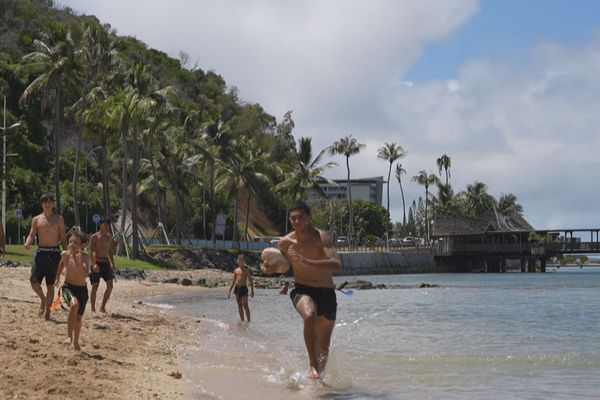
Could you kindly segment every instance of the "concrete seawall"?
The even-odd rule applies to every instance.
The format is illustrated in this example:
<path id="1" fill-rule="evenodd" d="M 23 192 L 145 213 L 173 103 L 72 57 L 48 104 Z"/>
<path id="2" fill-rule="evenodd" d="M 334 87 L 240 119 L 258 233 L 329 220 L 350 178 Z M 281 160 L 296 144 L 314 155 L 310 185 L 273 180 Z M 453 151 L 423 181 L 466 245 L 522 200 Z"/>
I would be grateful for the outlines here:
<path id="1" fill-rule="evenodd" d="M 439 273 L 450 272 L 448 266 L 436 265 L 434 258 L 430 253 L 426 254 L 413 254 L 389 252 L 339 252 L 342 264 L 342 270 L 341 275 L 380 274 L 430 273 Z"/>

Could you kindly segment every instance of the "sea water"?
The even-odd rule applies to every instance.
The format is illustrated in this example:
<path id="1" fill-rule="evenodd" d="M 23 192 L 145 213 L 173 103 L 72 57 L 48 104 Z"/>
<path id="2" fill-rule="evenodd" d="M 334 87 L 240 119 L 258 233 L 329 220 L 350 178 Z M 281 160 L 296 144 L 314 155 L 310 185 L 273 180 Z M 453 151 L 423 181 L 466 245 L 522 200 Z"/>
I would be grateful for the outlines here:
<path id="1" fill-rule="evenodd" d="M 356 290 L 349 296 L 337 292 L 338 308 L 329 361 L 323 382 L 315 382 L 307 377 L 308 361 L 302 334 L 303 325 L 288 296 L 279 294 L 273 289 L 257 289 L 255 298 L 249 298 L 252 320 L 250 324 L 240 323 L 235 299 L 226 299 L 226 289 L 208 290 L 156 298 L 150 301 L 173 306 L 175 312 L 188 316 L 202 329 L 197 346 L 189 350 L 186 375 L 198 388 L 193 398 L 224 399 L 541 399 L 600 399 L 600 268 L 562 268 L 548 273 L 446 274 L 335 277 L 336 283 L 360 279 L 378 283 L 413 286 L 419 283 L 435 284 L 439 287 L 368 290 Z"/>

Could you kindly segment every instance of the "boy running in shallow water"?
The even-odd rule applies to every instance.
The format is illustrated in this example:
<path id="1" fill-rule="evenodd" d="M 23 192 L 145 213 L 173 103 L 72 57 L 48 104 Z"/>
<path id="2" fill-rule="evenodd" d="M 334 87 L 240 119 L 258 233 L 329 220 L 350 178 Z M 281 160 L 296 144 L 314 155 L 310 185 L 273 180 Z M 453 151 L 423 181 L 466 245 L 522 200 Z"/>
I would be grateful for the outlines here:
<path id="1" fill-rule="evenodd" d="M 232 282 L 229 289 L 227 298 L 230 298 L 232 289 L 235 285 L 234 293 L 236 297 L 240 319 L 244 322 L 244 312 L 245 310 L 247 322 L 251 322 L 250 312 L 248 302 L 248 292 L 247 281 L 250 281 L 251 289 L 250 295 L 254 298 L 254 283 L 250 272 L 245 263 L 245 258 L 242 254 L 237 257 L 238 267 L 234 270 Z"/>
<path id="2" fill-rule="evenodd" d="M 88 292 L 86 280 L 89 275 L 87 263 L 86 264 L 87 257 L 83 254 L 82 249 L 86 242 L 84 233 L 76 230 L 71 235 L 69 239 L 68 250 L 62 252 L 57 274 L 56 287 L 58 289 L 60 285 L 60 276 L 64 268 L 65 271 L 65 281 L 62 287 L 62 295 L 69 308 L 67 329 L 68 337 L 65 343 L 73 344 L 75 350 L 80 350 L 79 339 L 82 323 L 82 318 L 88 299 Z"/>
<path id="3" fill-rule="evenodd" d="M 287 235 L 278 242 L 279 249 L 289 258 L 294 274 L 295 288 L 291 291 L 290 296 L 294 306 L 304 322 L 303 334 L 309 358 L 309 376 L 314 379 L 321 379 L 327 363 L 331 337 L 336 318 L 337 304 L 333 281 L 332 274 L 341 270 L 341 263 L 333 244 L 332 238 L 327 232 L 316 229 L 311 225 L 311 211 L 306 203 L 299 201 L 291 206 L 289 213 L 289 219 L 294 231 Z"/>
<path id="4" fill-rule="evenodd" d="M 90 239 L 90 251 L 92 258 L 92 271 L 90 276 L 90 280 L 92 287 L 90 299 L 91 305 L 91 311 L 94 315 L 96 311 L 96 297 L 101 277 L 106 283 L 106 289 L 104 293 L 101 305 L 100 312 L 106 313 L 106 304 L 110 297 L 113 288 L 113 284 L 115 276 L 115 264 L 113 256 L 113 251 L 116 246 L 116 241 L 114 241 L 110 232 L 110 219 L 104 218 L 99 221 L 100 225 L 99 231 L 92 235 Z"/>

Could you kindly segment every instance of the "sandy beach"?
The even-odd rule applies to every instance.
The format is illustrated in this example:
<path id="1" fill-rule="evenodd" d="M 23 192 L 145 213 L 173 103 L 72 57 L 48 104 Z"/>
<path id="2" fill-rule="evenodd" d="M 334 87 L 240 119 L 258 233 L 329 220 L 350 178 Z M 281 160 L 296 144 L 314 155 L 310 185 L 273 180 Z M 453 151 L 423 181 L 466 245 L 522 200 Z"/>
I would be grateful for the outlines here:
<path id="1" fill-rule="evenodd" d="M 37 316 L 39 301 L 29 285 L 29 267 L 14 268 L 0 268 L 0 363 L 4 366 L 0 371 L 0 398 L 5 399 L 179 399 L 192 397 L 193 385 L 182 374 L 185 348 L 200 338 L 200 328 L 189 321 L 142 303 L 140 299 L 170 291 L 193 290 L 207 290 L 153 282 L 172 275 L 189 275 L 193 273 L 151 273 L 146 281 L 118 280 L 108 305 L 108 314 L 91 318 L 89 302 L 84 315 L 81 337 L 82 352 L 76 351 L 71 347 L 62 343 L 66 336 L 66 311 L 60 309 L 52 315 L 51 322 Z M 209 278 L 226 277 L 225 272 L 205 270 L 193 272 L 195 279 L 202 275 Z M 98 303 L 104 291 L 104 282 L 100 283 Z"/>

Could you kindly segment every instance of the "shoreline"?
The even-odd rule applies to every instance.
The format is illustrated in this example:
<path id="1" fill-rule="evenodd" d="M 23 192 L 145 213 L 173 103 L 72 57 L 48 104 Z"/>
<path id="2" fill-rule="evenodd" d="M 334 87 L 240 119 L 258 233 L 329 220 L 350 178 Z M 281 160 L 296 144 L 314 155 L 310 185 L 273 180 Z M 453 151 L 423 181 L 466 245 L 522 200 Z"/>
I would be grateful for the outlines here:
<path id="1" fill-rule="evenodd" d="M 118 280 L 107 306 L 108 314 L 91 317 L 89 302 L 86 307 L 81 334 L 81 352 L 61 343 L 66 337 L 66 323 L 67 311 L 60 309 L 53 313 L 50 322 L 37 316 L 39 300 L 29 285 L 29 267 L 0 268 L 0 363 L 6 366 L 0 373 L 0 398 L 45 399 L 81 398 L 88 399 L 104 398 L 113 399 L 173 399 L 192 398 L 196 386 L 181 372 L 186 368 L 185 348 L 195 345 L 201 337 L 202 328 L 183 316 L 146 304 L 140 301 L 156 295 L 183 291 L 189 288 L 148 281 Z M 101 282 L 98 294 L 97 307 L 106 286 Z"/>

